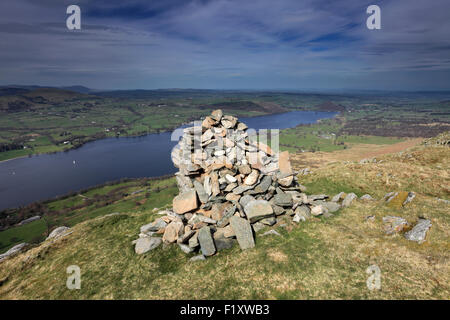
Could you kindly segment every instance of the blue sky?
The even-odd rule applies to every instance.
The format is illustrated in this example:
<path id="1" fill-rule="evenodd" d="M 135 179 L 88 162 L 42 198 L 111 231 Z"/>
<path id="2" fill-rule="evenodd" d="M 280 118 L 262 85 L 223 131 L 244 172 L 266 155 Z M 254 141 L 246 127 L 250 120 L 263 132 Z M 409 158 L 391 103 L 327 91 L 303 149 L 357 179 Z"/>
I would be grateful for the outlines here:
<path id="1" fill-rule="evenodd" d="M 407 90 L 450 90 L 450 0 L 421 1 L 415 0 L 377 1 L 351 0 L 342 1 L 304 0 L 197 0 L 189 1 L 173 0 L 155 1 L 81 0 L 3 0 L 0 4 L 0 84 L 29 84 L 62 86 L 78 84 L 100 89 L 135 89 L 176 88 L 321 90 L 342 89 Z M 82 30 L 69 31 L 66 27 L 66 7 L 71 4 L 78 4 L 82 12 Z M 368 30 L 366 26 L 366 7 L 375 3 L 381 7 L 382 30 Z"/>

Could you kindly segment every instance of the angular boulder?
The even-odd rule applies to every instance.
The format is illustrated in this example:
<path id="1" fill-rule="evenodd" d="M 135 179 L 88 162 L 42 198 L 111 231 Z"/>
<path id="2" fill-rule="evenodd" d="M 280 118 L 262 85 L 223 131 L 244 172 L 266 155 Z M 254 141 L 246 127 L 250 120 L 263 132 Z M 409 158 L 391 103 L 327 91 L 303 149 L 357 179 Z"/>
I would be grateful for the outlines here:
<path id="1" fill-rule="evenodd" d="M 239 217 L 233 216 L 230 220 L 230 224 L 235 234 L 240 247 L 243 250 L 249 249 L 255 246 L 253 235 L 252 228 L 248 220 Z"/>
<path id="2" fill-rule="evenodd" d="M 193 210 L 198 208 L 198 205 L 197 194 L 195 190 L 190 190 L 192 191 L 185 192 L 178 195 L 173 199 L 173 208 L 174 212 L 178 214 L 182 214 Z"/>

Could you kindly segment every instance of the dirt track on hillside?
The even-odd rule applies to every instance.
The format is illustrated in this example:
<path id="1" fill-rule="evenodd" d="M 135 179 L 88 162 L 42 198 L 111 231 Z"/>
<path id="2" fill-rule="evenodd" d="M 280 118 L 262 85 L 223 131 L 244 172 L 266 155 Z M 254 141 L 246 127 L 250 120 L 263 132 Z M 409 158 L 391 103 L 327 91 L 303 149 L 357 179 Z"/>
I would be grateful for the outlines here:
<path id="1" fill-rule="evenodd" d="M 390 145 L 359 144 L 351 145 L 349 149 L 342 150 L 331 152 L 309 152 L 293 154 L 291 156 L 291 160 L 293 164 L 294 168 L 298 170 L 307 167 L 317 168 L 331 162 L 342 161 L 358 161 L 362 159 L 380 156 L 386 154 L 399 152 L 419 144 L 423 141 L 423 138 L 414 138 L 394 144 Z"/>

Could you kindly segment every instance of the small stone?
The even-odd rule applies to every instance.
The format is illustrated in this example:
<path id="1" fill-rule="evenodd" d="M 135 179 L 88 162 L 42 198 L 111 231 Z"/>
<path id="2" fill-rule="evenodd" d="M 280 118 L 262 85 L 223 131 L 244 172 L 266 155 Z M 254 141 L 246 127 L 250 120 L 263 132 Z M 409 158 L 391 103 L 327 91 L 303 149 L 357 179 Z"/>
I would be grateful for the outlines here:
<path id="1" fill-rule="evenodd" d="M 206 117 L 205 118 L 202 123 L 202 127 L 207 128 L 205 129 L 209 129 L 213 127 L 216 122 L 215 120 L 208 116 Z"/>
<path id="2" fill-rule="evenodd" d="M 295 213 L 297 214 L 294 215 L 293 222 L 298 223 L 301 221 L 306 221 L 306 220 L 305 216 Z"/>
<path id="3" fill-rule="evenodd" d="M 333 213 L 339 210 L 341 206 L 338 203 L 334 202 L 325 202 L 321 205 L 325 208 L 330 212 Z"/>
<path id="4" fill-rule="evenodd" d="M 228 182 L 229 183 L 234 183 L 238 180 L 237 179 L 229 174 L 226 174 L 225 178 Z"/>
<path id="5" fill-rule="evenodd" d="M 173 208 L 174 212 L 178 214 L 182 214 L 198 208 L 198 205 L 197 194 L 195 190 L 191 190 L 191 191 L 180 194 L 173 198 Z"/>
<path id="6" fill-rule="evenodd" d="M 215 110 L 211 113 L 211 117 L 216 121 L 220 121 L 222 118 L 223 114 L 222 110 L 218 109 L 219 110 Z"/>
<path id="7" fill-rule="evenodd" d="M 265 228 L 267 226 L 265 225 L 260 222 L 255 222 L 257 223 L 253 223 L 252 226 L 253 231 L 256 233 Z"/>
<path id="8" fill-rule="evenodd" d="M 317 216 L 324 214 L 326 211 L 323 207 L 322 205 L 317 205 L 319 206 L 315 206 L 311 208 L 311 213 L 312 215 Z"/>
<path id="9" fill-rule="evenodd" d="M 277 219 L 274 217 L 268 217 L 270 218 L 265 218 L 260 220 L 259 222 L 260 222 L 266 225 L 271 226 L 277 223 Z"/>
<path id="10" fill-rule="evenodd" d="M 242 196 L 232 193 L 228 193 L 225 198 L 228 201 L 238 201 L 241 197 Z"/>
<path id="11" fill-rule="evenodd" d="M 206 257 L 203 255 L 199 255 L 195 256 L 189 259 L 191 261 L 196 262 L 194 261 L 199 261 L 206 260 Z"/>
<path id="12" fill-rule="evenodd" d="M 251 248 L 255 246 L 252 229 L 250 223 L 246 220 L 242 218 L 234 216 L 230 219 L 230 223 L 231 227 L 236 235 L 237 240 L 241 249 L 244 250 Z"/>
<path id="13" fill-rule="evenodd" d="M 293 202 L 292 195 L 291 195 L 287 193 L 283 193 L 279 194 L 276 194 L 274 197 L 274 203 L 277 205 L 284 207 L 291 207 L 293 206 Z"/>
<path id="14" fill-rule="evenodd" d="M 217 251 L 221 251 L 223 250 L 232 248 L 235 242 L 235 240 L 227 238 L 215 238 L 214 241 Z"/>
<path id="15" fill-rule="evenodd" d="M 265 200 L 254 200 L 250 202 L 244 207 L 244 211 L 246 215 L 248 220 L 253 223 L 254 222 L 261 219 L 266 218 L 273 215 L 273 210 L 269 202 Z"/>
<path id="16" fill-rule="evenodd" d="M 372 196 L 368 194 L 366 194 L 360 197 L 360 199 L 364 201 L 372 201 L 376 199 L 372 198 Z"/>
<path id="17" fill-rule="evenodd" d="M 165 229 L 164 235 L 162 240 L 167 243 L 172 243 L 176 241 L 177 241 L 178 237 L 181 236 L 184 231 L 184 226 L 182 222 L 176 221 L 172 221 L 174 222 L 169 223 Z"/>
<path id="18" fill-rule="evenodd" d="M 418 242 L 419 244 L 424 243 L 427 232 L 428 231 L 432 224 L 430 220 L 424 219 L 419 219 L 419 222 L 409 231 L 405 233 L 405 238 L 409 240 Z"/>
<path id="19" fill-rule="evenodd" d="M 160 219 L 157 219 L 153 222 L 140 227 L 140 231 L 141 233 L 156 232 L 160 230 L 160 229 L 164 229 L 167 225 L 167 224 L 162 218 L 158 218 Z"/>
<path id="20" fill-rule="evenodd" d="M 272 179 L 271 176 L 264 176 L 261 180 L 261 181 L 254 189 L 255 192 L 258 193 L 264 193 L 268 190 L 272 183 Z"/>
<path id="21" fill-rule="evenodd" d="M 188 241 L 188 243 L 189 247 L 194 248 L 198 247 L 199 246 L 198 237 L 198 232 L 195 232 L 193 236 L 191 236 L 191 237 Z"/>
<path id="22" fill-rule="evenodd" d="M 285 209 L 283 207 L 273 204 L 272 203 L 272 208 L 276 216 L 283 215 L 281 214 L 285 213 Z"/>
<path id="23" fill-rule="evenodd" d="M 354 200 L 358 198 L 356 194 L 354 193 L 349 193 L 349 195 L 348 193 L 342 203 L 343 208 L 344 207 L 349 207 L 353 200 Z"/>
<path id="24" fill-rule="evenodd" d="M 332 198 L 332 200 L 330 201 L 335 202 L 339 202 L 339 201 L 344 199 L 346 195 L 344 192 L 341 192 L 337 194 Z"/>
<path id="25" fill-rule="evenodd" d="M 406 219 L 400 217 L 392 216 L 385 216 L 387 217 L 383 217 L 384 229 L 387 234 L 392 234 L 401 232 L 408 227 L 409 227 L 409 224 Z"/>
<path id="26" fill-rule="evenodd" d="M 158 247 L 162 242 L 161 238 L 153 237 L 146 237 L 144 238 L 140 238 L 136 241 L 135 248 L 135 253 L 138 254 L 143 254 Z"/>
<path id="27" fill-rule="evenodd" d="M 193 184 L 196 191 L 199 199 L 201 203 L 205 203 L 208 202 L 209 197 L 204 188 L 204 185 L 198 181 L 196 180 L 194 180 Z"/>
<path id="28" fill-rule="evenodd" d="M 179 244 L 178 244 L 180 248 L 184 253 L 188 254 L 194 251 L 195 250 L 187 245 L 181 243 Z"/>
<path id="29" fill-rule="evenodd" d="M 239 203 L 244 207 L 250 202 L 256 199 L 253 196 L 249 195 L 245 195 L 240 198 Z"/>
<path id="30" fill-rule="evenodd" d="M 223 228 L 224 229 L 223 232 L 223 236 L 227 238 L 231 238 L 236 236 L 231 226 L 229 225 Z"/>
<path id="31" fill-rule="evenodd" d="M 279 158 L 278 162 L 279 170 L 282 174 L 286 174 L 287 175 L 292 174 L 292 168 L 290 162 L 289 156 L 289 152 L 288 151 L 284 151 L 279 154 Z"/>
<path id="32" fill-rule="evenodd" d="M 198 240 L 201 248 L 202 254 L 205 256 L 210 256 L 214 254 L 215 254 L 216 250 L 212 236 L 210 227 L 205 226 L 199 230 L 198 236 Z"/>
<path id="33" fill-rule="evenodd" d="M 239 166 L 238 169 L 241 174 L 247 175 L 251 173 L 251 167 L 248 165 L 241 165 L 243 166 Z"/>
<path id="34" fill-rule="evenodd" d="M 259 174 L 257 170 L 252 170 L 252 171 L 246 178 L 245 177 L 244 184 L 250 186 L 254 185 L 257 181 L 259 176 Z"/>
<path id="35" fill-rule="evenodd" d="M 278 183 L 283 186 L 288 187 L 292 184 L 294 178 L 292 177 L 294 176 L 287 176 L 287 177 L 279 179 L 278 178 Z"/>
<path id="36" fill-rule="evenodd" d="M 222 218 L 217 222 L 217 226 L 220 227 L 224 227 L 228 224 L 231 217 L 235 214 L 236 210 L 236 206 L 233 205 L 227 209 L 226 210 Z"/>
<path id="37" fill-rule="evenodd" d="M 232 191 L 234 194 L 238 194 L 239 195 L 246 191 L 253 188 L 251 187 L 253 186 L 242 185 L 240 186 L 239 186 L 233 189 Z"/>
<path id="38" fill-rule="evenodd" d="M 262 236 L 273 235 L 278 236 L 282 236 L 275 230 L 269 230 L 264 233 L 260 235 Z"/>
<path id="39" fill-rule="evenodd" d="M 404 206 L 412 201 L 415 197 L 416 196 L 414 192 L 409 192 L 407 197 L 405 201 L 403 202 L 403 206 Z"/>
<path id="40" fill-rule="evenodd" d="M 28 244 L 26 243 L 21 243 L 19 244 L 14 246 L 4 253 L 2 254 L 0 254 L 0 262 L 9 257 L 11 257 L 21 252 Z"/>
<path id="41" fill-rule="evenodd" d="M 59 237 L 68 231 L 70 228 L 63 226 L 61 227 L 55 228 L 46 239 L 47 240 L 52 238 L 56 238 Z"/>

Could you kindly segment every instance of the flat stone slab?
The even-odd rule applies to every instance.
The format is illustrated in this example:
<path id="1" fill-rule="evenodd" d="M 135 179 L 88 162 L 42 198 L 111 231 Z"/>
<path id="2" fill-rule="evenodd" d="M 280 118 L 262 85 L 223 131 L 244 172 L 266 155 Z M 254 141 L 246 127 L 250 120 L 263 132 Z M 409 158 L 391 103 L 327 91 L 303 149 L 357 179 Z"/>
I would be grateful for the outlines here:
<path id="1" fill-rule="evenodd" d="M 182 214 L 188 212 L 197 208 L 198 206 L 197 194 L 195 190 L 190 190 L 192 191 L 185 192 L 178 195 L 173 199 L 173 208 L 174 212 L 178 214 Z"/>
<path id="2" fill-rule="evenodd" d="M 162 238 L 152 237 L 146 237 L 144 238 L 139 238 L 136 243 L 135 248 L 136 255 L 137 254 L 143 254 L 158 247 L 162 242 Z"/>
<path id="3" fill-rule="evenodd" d="M 200 229 L 198 235 L 198 239 L 201 249 L 202 254 L 205 256 L 210 256 L 215 254 L 216 253 L 216 249 L 213 238 L 212 237 L 210 228 L 206 226 Z"/>
<path id="4" fill-rule="evenodd" d="M 342 203 L 342 206 L 345 207 L 351 206 L 350 205 L 353 201 L 354 200 L 358 198 L 356 194 L 354 193 L 350 193 L 348 194 L 347 194 Z"/>
<path id="5" fill-rule="evenodd" d="M 291 195 L 287 193 L 284 193 L 280 194 L 276 194 L 274 197 L 274 203 L 277 205 L 284 207 L 289 207 L 293 205 L 293 200 L 292 195 Z"/>
<path id="6" fill-rule="evenodd" d="M 17 254 L 23 250 L 28 244 L 26 243 L 22 243 L 17 245 L 16 245 L 8 250 L 8 251 L 2 254 L 0 254 L 0 262 L 8 257 L 13 256 Z"/>
<path id="7" fill-rule="evenodd" d="M 269 202 L 265 200 L 254 200 L 250 202 L 244 207 L 244 211 L 246 215 L 248 220 L 251 222 L 255 222 L 261 219 L 269 217 L 273 215 L 273 209 Z"/>
<path id="8" fill-rule="evenodd" d="M 418 223 L 413 227 L 413 229 L 405 233 L 405 238 L 409 240 L 418 242 L 419 244 L 424 242 L 427 232 L 431 226 L 432 224 L 430 220 L 424 219 L 420 219 Z"/>
<path id="9" fill-rule="evenodd" d="M 230 224 L 235 234 L 240 247 L 243 250 L 249 249 L 254 247 L 255 245 L 252 229 L 249 221 L 239 217 L 233 216 L 230 220 Z"/>
<path id="10" fill-rule="evenodd" d="M 321 205 L 326 208 L 328 211 L 332 213 L 338 211 L 341 207 L 338 203 L 334 202 L 326 202 Z"/>

